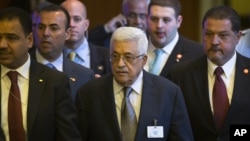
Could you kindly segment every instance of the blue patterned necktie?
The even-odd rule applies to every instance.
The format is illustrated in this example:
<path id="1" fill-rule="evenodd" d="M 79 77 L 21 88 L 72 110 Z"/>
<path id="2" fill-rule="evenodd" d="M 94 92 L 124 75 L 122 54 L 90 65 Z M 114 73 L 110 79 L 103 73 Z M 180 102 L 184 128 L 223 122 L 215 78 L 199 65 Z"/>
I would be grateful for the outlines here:
<path id="1" fill-rule="evenodd" d="M 53 64 L 49 63 L 47 63 L 46 66 L 48 66 L 48 67 L 53 69 L 56 70 L 57 70 L 55 66 Z"/>
<path id="2" fill-rule="evenodd" d="M 132 90 L 132 88 L 130 87 L 124 87 L 124 96 L 122 104 L 121 115 L 121 130 L 123 141 L 134 141 L 136 133 L 137 127 L 137 121 L 135 112 L 133 107 L 129 99 L 129 95 L 131 94 Z"/>
<path id="3" fill-rule="evenodd" d="M 156 75 L 159 75 L 160 71 L 160 69 L 161 59 L 160 59 L 162 55 L 164 52 L 162 49 L 157 49 L 153 52 L 155 52 L 155 58 L 153 64 L 150 66 L 149 71 L 150 72 Z"/>

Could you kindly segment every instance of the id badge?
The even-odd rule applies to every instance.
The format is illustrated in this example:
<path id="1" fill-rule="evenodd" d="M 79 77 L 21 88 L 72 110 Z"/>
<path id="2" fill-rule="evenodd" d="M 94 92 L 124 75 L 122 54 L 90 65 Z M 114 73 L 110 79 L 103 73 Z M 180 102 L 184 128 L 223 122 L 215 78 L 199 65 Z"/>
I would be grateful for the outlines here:
<path id="1" fill-rule="evenodd" d="M 163 132 L 163 126 L 147 126 L 147 137 L 150 138 L 163 138 L 164 137 Z"/>

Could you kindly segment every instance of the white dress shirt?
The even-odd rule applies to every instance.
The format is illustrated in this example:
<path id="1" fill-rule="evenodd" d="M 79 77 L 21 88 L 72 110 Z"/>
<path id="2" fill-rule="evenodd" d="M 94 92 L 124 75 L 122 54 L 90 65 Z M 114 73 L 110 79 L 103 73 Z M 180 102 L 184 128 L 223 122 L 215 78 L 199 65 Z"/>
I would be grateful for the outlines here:
<path id="1" fill-rule="evenodd" d="M 18 78 L 18 84 L 20 92 L 21 102 L 22 103 L 21 107 L 22 109 L 23 125 L 26 135 L 26 139 L 27 137 L 27 116 L 28 96 L 29 81 L 30 61 L 30 56 L 29 56 L 27 61 L 20 67 L 11 71 L 16 71 L 19 73 Z M 8 72 L 12 70 L 11 69 L 4 67 L 6 66 L 1 65 L 1 94 L 2 92 L 1 99 L 1 125 L 6 138 L 6 141 L 9 141 L 9 136 L 8 117 L 8 101 L 11 84 L 11 81 L 7 75 Z"/>
<path id="2" fill-rule="evenodd" d="M 177 33 L 173 40 L 168 44 L 163 47 L 162 49 L 164 53 L 161 56 L 160 61 L 161 59 L 160 69 L 159 73 L 161 72 L 167 61 L 175 46 L 178 41 L 179 37 L 179 34 Z M 155 55 L 155 49 L 156 49 L 158 48 L 154 46 L 150 40 L 149 39 L 148 55 L 148 60 L 144 68 L 147 72 L 148 71 L 150 66 L 154 63 Z"/>
<path id="3" fill-rule="evenodd" d="M 132 105 L 134 109 L 136 115 L 137 121 L 139 120 L 139 116 L 141 103 L 142 93 L 143 79 L 143 73 L 142 70 L 135 82 L 130 86 L 133 90 L 130 95 L 129 98 Z M 122 103 L 124 96 L 123 90 L 123 86 L 119 85 L 116 81 L 117 80 L 113 79 L 113 84 L 115 100 L 117 116 L 120 127 L 121 127 L 121 109 Z"/>
<path id="4" fill-rule="evenodd" d="M 229 100 L 229 104 L 231 104 L 231 102 L 233 94 L 234 82 L 235 78 L 235 74 L 236 68 L 235 69 L 236 63 L 236 52 L 231 59 L 226 63 L 222 66 L 221 67 L 223 68 L 224 72 L 221 76 L 225 84 L 227 91 L 228 98 Z M 215 78 L 214 72 L 215 70 L 218 66 L 214 64 L 208 59 L 207 58 L 208 62 L 208 74 L 209 94 L 210 104 L 212 112 L 213 112 L 213 99 L 212 97 L 213 89 Z"/>
<path id="5" fill-rule="evenodd" d="M 51 62 L 50 62 L 40 54 L 38 50 L 36 50 L 36 58 L 37 62 L 38 62 L 45 65 L 49 63 L 50 63 L 59 71 L 63 72 L 63 54 L 61 53 L 60 57 L 58 57 L 55 61 Z"/>

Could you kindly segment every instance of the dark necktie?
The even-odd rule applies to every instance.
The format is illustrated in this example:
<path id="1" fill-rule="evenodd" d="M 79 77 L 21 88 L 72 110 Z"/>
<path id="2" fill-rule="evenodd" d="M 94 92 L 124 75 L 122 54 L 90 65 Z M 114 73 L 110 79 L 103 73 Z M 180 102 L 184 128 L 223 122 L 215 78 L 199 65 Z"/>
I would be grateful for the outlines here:
<path id="1" fill-rule="evenodd" d="M 10 141 L 25 141 L 25 134 L 23 126 L 22 112 L 21 105 L 21 100 L 20 93 L 17 80 L 18 74 L 18 72 L 14 71 L 9 71 L 7 74 L 11 81 L 11 85 L 9 97 L 8 104 L 8 119 L 9 133 Z"/>
<path id="2" fill-rule="evenodd" d="M 221 77 L 221 74 L 224 73 L 223 69 L 221 67 L 217 67 L 214 72 L 215 76 L 215 81 L 213 89 L 213 101 L 214 115 L 215 123 L 217 127 L 218 130 L 220 130 L 223 124 L 227 114 L 229 107 L 229 100 L 227 94 L 226 86 L 225 86 L 224 82 Z"/>
<path id="3" fill-rule="evenodd" d="M 124 87 L 124 96 L 122 104 L 121 119 L 121 130 L 123 141 L 133 141 L 135 140 L 135 136 L 137 128 L 137 121 L 135 112 L 133 107 L 129 99 L 129 96 L 132 91 L 132 88 L 130 87 Z"/>

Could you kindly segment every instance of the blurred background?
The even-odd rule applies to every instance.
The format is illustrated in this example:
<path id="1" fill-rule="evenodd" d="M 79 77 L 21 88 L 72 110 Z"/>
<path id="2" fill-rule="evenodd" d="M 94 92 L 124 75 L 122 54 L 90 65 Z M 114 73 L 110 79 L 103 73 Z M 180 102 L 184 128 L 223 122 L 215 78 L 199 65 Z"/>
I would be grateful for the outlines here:
<path id="1" fill-rule="evenodd" d="M 242 21 L 242 30 L 250 27 L 249 19 L 250 11 L 250 0 L 180 0 L 182 7 L 183 22 L 181 27 L 179 31 L 184 35 L 189 38 L 196 41 L 201 42 L 201 21 L 204 13 L 210 8 L 217 5 L 227 5 L 232 7 L 238 12 L 241 17 Z M 121 6 L 122 0 L 81 0 L 87 7 L 88 17 L 90 20 L 90 29 L 98 25 L 105 23 L 113 17 L 117 15 L 121 12 Z M 35 5 L 36 1 L 46 1 L 44 0 L 1 0 L 0 4 L 0 8 L 11 6 L 17 6 L 22 8 L 30 12 L 32 11 L 32 4 Z M 56 4 L 60 4 L 63 0 L 47 0 Z"/>

